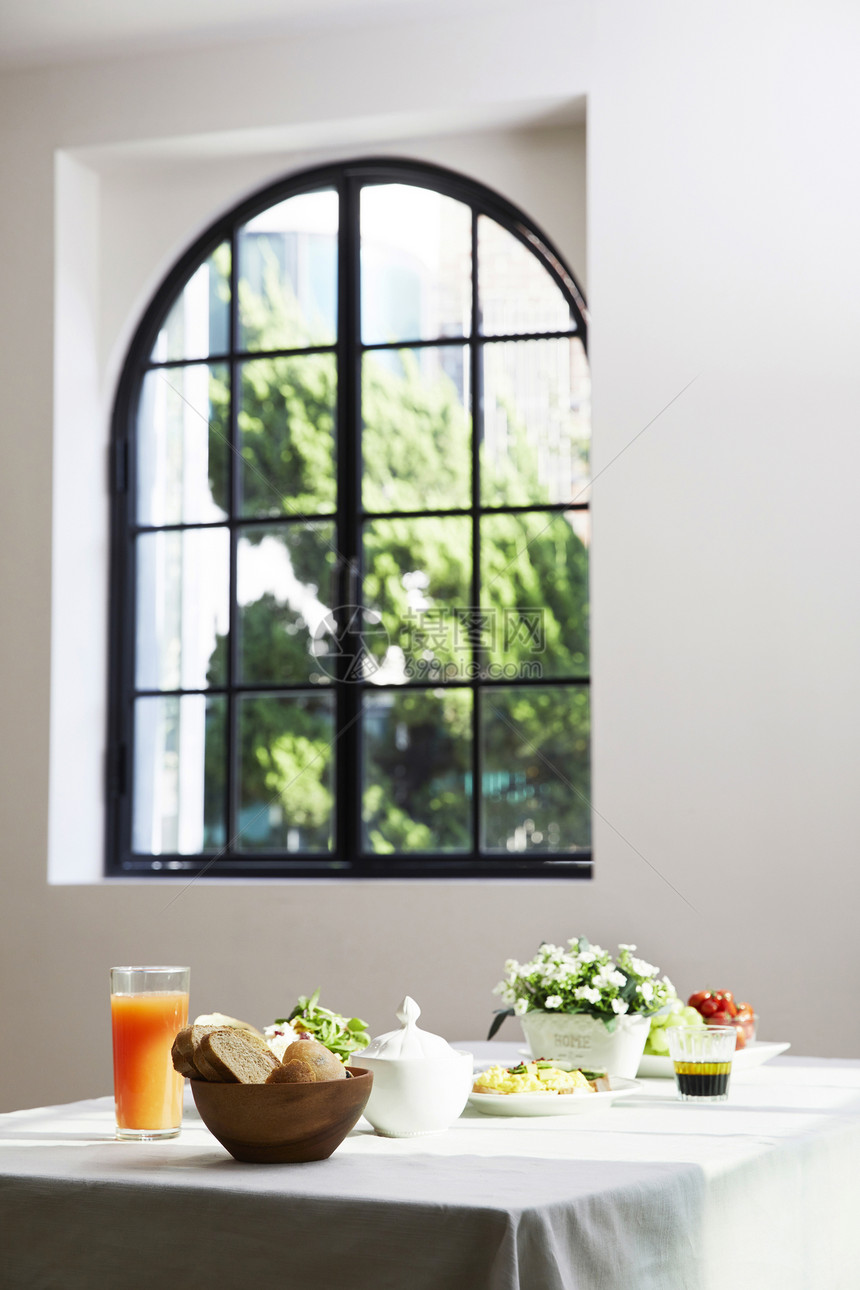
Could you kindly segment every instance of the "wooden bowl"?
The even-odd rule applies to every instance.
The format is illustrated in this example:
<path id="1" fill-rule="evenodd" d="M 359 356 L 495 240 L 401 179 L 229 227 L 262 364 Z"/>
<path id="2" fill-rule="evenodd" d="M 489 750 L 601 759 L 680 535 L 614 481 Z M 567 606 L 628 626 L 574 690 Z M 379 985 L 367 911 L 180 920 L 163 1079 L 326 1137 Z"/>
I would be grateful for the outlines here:
<path id="1" fill-rule="evenodd" d="M 350 1078 L 307 1084 L 237 1084 L 190 1080 L 191 1088 L 197 1109 L 204 1124 L 236 1160 L 255 1163 L 292 1163 L 322 1160 L 330 1156 L 357 1122 L 368 1100 L 373 1082 L 372 1072 L 359 1068 L 350 1068 Z"/>

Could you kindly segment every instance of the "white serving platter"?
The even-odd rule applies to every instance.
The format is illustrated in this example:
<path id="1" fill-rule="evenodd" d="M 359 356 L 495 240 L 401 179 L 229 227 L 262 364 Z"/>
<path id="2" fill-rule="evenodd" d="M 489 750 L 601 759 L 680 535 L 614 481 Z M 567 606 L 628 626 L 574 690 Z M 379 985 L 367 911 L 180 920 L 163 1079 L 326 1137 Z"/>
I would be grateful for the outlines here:
<path id="1" fill-rule="evenodd" d="M 790 1046 L 790 1042 L 779 1042 L 753 1041 L 744 1048 L 736 1051 L 732 1065 L 733 1076 L 758 1067 L 787 1050 Z M 637 1078 L 674 1078 L 674 1067 L 670 1057 L 645 1054 L 642 1058 L 637 1071 Z"/>
<path id="2" fill-rule="evenodd" d="M 637 1081 L 615 1077 L 612 1081 L 613 1086 L 610 1090 L 586 1094 L 560 1094 L 552 1092 L 500 1093 L 470 1093 L 468 1104 L 485 1115 L 506 1116 L 562 1116 L 583 1114 L 608 1109 L 616 1099 L 627 1096 L 637 1091 L 639 1087 Z"/>

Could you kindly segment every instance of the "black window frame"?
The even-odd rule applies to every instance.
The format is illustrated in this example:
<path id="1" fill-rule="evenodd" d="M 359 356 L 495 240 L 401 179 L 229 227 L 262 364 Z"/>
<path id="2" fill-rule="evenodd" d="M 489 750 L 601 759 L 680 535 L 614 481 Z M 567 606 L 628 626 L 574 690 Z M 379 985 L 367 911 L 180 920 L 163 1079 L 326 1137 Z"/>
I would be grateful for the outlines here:
<path id="1" fill-rule="evenodd" d="M 246 690 L 277 691 L 277 685 L 236 686 L 236 531 L 261 520 L 239 515 L 236 460 L 237 414 L 235 397 L 231 400 L 230 513 L 221 525 L 230 531 L 230 662 L 226 688 L 228 713 L 227 846 L 215 853 L 145 855 L 132 853 L 133 715 L 135 617 L 135 537 L 150 526 L 137 526 L 134 513 L 136 416 L 144 376 L 151 368 L 203 362 L 229 364 L 234 395 L 238 365 L 262 354 L 239 349 L 236 235 L 245 222 L 287 198 L 326 187 L 339 193 L 337 333 L 333 347 L 338 370 L 336 434 L 337 525 L 339 560 L 338 605 L 355 604 L 355 588 L 361 586 L 361 357 L 368 350 L 463 344 L 469 351 L 472 425 L 472 496 L 468 510 L 413 512 L 409 515 L 466 514 L 472 523 L 472 596 L 480 585 L 480 519 L 487 514 L 589 511 L 588 501 L 493 507 L 481 505 L 478 460 L 482 424 L 481 347 L 488 342 L 578 338 L 588 353 L 588 314 L 583 292 L 555 245 L 523 211 L 483 184 L 442 167 L 405 158 L 369 158 L 308 168 L 261 189 L 220 217 L 182 254 L 155 293 L 129 345 L 118 385 L 112 420 L 110 466 L 111 518 L 106 845 L 106 873 L 111 876 L 262 878 L 589 878 L 592 873 L 592 848 L 549 852 L 480 852 L 480 695 L 498 685 L 589 686 L 589 675 L 503 682 L 480 678 L 441 682 L 442 686 L 472 689 L 472 853 L 369 854 L 362 851 L 361 754 L 360 704 L 365 685 L 340 679 L 324 689 L 335 694 L 336 789 L 332 849 L 328 854 L 228 850 L 236 838 L 237 768 L 236 695 Z M 401 183 L 428 188 L 466 204 L 472 209 L 472 313 L 470 335 L 363 345 L 360 330 L 359 204 L 361 187 L 369 183 Z M 566 331 L 484 336 L 479 327 L 477 230 L 479 214 L 493 218 L 534 254 L 558 285 L 570 307 L 574 325 Z M 193 272 L 225 241 L 232 243 L 229 352 L 153 365 L 151 355 L 160 327 Z M 283 692 L 321 691 L 319 684 L 287 684 Z M 390 689 L 441 688 L 438 679 Z M 350 777 L 342 769 L 350 764 L 356 768 Z M 157 691 L 168 696 L 188 691 Z"/>

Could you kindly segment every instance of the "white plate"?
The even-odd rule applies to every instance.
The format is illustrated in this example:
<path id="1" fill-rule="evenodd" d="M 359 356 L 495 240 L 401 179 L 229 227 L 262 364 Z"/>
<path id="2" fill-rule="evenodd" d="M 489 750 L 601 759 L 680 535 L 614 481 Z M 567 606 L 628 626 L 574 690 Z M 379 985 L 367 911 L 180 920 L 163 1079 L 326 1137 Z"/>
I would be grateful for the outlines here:
<path id="1" fill-rule="evenodd" d="M 471 1093 L 468 1100 L 470 1105 L 484 1114 L 500 1116 L 554 1116 L 582 1114 L 609 1108 L 615 1099 L 635 1093 L 639 1087 L 636 1081 L 617 1077 L 612 1080 L 612 1090 L 586 1094 L 560 1094 L 552 1092 L 533 1092 L 506 1094 L 500 1093 Z"/>
<path id="2" fill-rule="evenodd" d="M 790 1042 L 775 1042 L 753 1041 L 744 1048 L 736 1051 L 733 1060 L 733 1074 L 756 1068 L 790 1048 Z M 674 1069 L 671 1057 L 645 1054 L 642 1058 L 636 1074 L 640 1078 L 674 1078 Z"/>

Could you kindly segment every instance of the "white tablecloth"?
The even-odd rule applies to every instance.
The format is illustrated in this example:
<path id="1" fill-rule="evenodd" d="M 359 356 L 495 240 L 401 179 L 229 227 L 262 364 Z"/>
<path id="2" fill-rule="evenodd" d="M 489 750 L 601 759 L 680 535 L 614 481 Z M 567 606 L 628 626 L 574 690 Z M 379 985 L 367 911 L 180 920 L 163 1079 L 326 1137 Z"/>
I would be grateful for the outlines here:
<path id="1" fill-rule="evenodd" d="M 154 1290 L 166 1280 L 182 1290 L 235 1290 L 263 1277 L 286 1290 L 575 1290 L 857 1290 L 860 1285 L 860 1063 L 784 1058 L 734 1080 L 729 1103 L 702 1107 L 676 1102 L 670 1081 L 644 1081 L 640 1092 L 598 1115 L 501 1120 L 468 1112 L 445 1134 L 405 1141 L 377 1138 L 364 1120 L 328 1161 L 296 1166 L 257 1166 L 234 1163 L 189 1109 L 180 1138 L 162 1143 L 124 1143 L 113 1140 L 113 1105 L 109 1098 L 0 1116 L 0 1285 L 31 1290 Z M 491 1049 L 507 1062 L 515 1056 L 512 1047 L 496 1043 Z"/>

